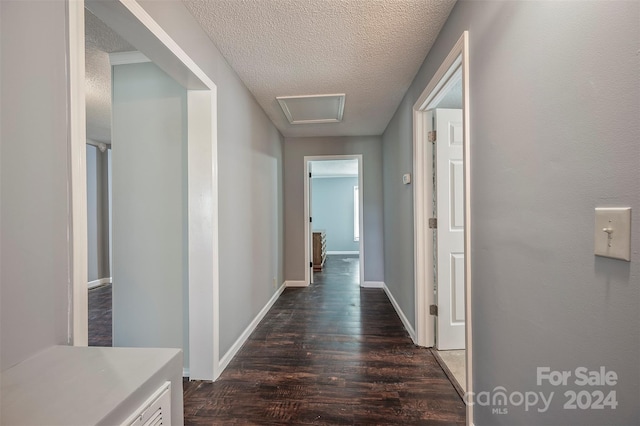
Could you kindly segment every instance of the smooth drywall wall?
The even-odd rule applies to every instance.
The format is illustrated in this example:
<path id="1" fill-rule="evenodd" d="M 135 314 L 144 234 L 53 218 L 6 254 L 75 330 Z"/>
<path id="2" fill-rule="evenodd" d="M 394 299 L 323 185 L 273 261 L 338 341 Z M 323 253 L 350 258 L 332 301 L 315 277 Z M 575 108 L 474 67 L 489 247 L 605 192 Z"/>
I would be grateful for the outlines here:
<path id="1" fill-rule="evenodd" d="M 98 215 L 99 209 L 98 202 L 99 198 L 98 173 L 98 150 L 95 146 L 87 145 L 86 150 L 87 191 L 87 235 L 88 278 L 89 282 L 99 279 L 99 229 L 98 231 L 99 224 Z"/>
<path id="2" fill-rule="evenodd" d="M 108 211 L 109 207 L 108 190 L 108 177 L 107 173 L 108 161 L 108 151 L 102 152 L 95 146 L 87 144 L 86 148 L 87 154 L 86 158 L 87 178 L 87 199 L 88 277 L 89 282 L 110 277 L 109 256 L 109 230 Z"/>
<path id="3" fill-rule="evenodd" d="M 185 51 L 211 79 L 217 85 L 217 123 L 219 202 L 219 253 L 220 357 L 224 356 L 270 299 L 284 281 L 283 266 L 283 246 L 282 137 L 248 90 L 186 8 L 182 2 L 142 1 L 141 5 Z"/>
<path id="4" fill-rule="evenodd" d="M 513 2 L 459 1 L 382 138 L 384 147 L 386 283 L 406 313 L 413 309 L 413 292 L 412 196 L 397 186 L 398 172 L 412 170 L 412 106 L 464 30 L 469 30 L 470 50 L 471 214 L 473 383 L 475 392 L 493 392 L 499 385 L 518 403 L 518 392 L 543 392 L 546 398 L 555 392 L 548 409 L 508 403 L 500 407 L 475 404 L 474 425 L 640 425 L 638 402 L 640 391 L 640 205 L 640 56 L 640 2 Z M 633 208 L 631 262 L 593 256 L 595 206 L 627 206 Z M 595 391 L 616 391 L 618 406 L 614 409 L 565 409 L 569 391 L 586 391 L 583 401 Z M 614 370 L 618 378 L 615 386 L 581 386 L 575 383 L 578 368 Z M 571 372 L 566 386 L 536 385 L 538 367 Z"/>
<path id="5" fill-rule="evenodd" d="M 312 191 L 312 205 L 313 231 L 323 230 L 326 234 L 326 248 L 327 252 L 336 251 L 342 251 L 359 252 L 359 241 L 354 241 L 354 208 L 354 187 L 358 186 L 358 177 L 325 177 L 311 179 Z"/>
<path id="6" fill-rule="evenodd" d="M 66 2 L 34 1 L 1 1 L 0 6 L 1 94 L 1 130 L 0 165 L 1 195 L 0 220 L 1 226 L 0 249 L 1 255 L 0 290 L 1 306 L 0 345 L 1 371 L 5 370 L 51 345 L 67 343 L 70 280 L 69 213 L 69 181 L 67 112 L 66 37 Z"/>
<path id="7" fill-rule="evenodd" d="M 184 307 L 188 292 L 186 185 L 187 181 L 187 98 L 186 90 L 152 63 L 113 66 L 112 106 L 113 256 L 113 346 L 183 348 L 184 362 L 188 366 L 188 338 L 185 334 L 188 313 Z"/>
<path id="8" fill-rule="evenodd" d="M 364 245 L 364 280 L 382 282 L 384 277 L 383 260 L 382 152 L 380 135 L 357 137 L 285 138 L 284 158 L 285 226 L 285 280 L 301 281 L 305 279 L 304 238 L 304 186 L 305 178 L 304 156 L 362 155 L 363 169 L 363 208 L 364 229 L 362 237 Z"/>

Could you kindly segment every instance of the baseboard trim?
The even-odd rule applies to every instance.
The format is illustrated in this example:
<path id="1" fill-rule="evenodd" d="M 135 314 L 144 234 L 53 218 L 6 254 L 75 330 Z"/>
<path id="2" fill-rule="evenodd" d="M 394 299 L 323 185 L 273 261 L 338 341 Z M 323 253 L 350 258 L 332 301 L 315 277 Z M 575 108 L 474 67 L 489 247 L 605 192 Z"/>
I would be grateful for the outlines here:
<path id="1" fill-rule="evenodd" d="M 256 316 L 227 352 L 220 358 L 218 372 L 222 373 L 229 363 L 237 353 L 260 322 L 275 303 L 286 287 L 286 283 L 281 285 L 262 309 Z"/>
<path id="2" fill-rule="evenodd" d="M 96 280 L 88 282 L 88 288 L 90 289 L 104 285 L 112 283 L 112 279 L 113 278 L 109 277 L 107 278 L 103 278 Z"/>
<path id="3" fill-rule="evenodd" d="M 183 378 L 187 378 L 190 377 L 190 372 L 189 368 L 185 367 L 183 367 Z"/>
<path id="4" fill-rule="evenodd" d="M 307 282 L 303 281 L 298 281 L 293 280 L 289 281 L 285 281 L 284 285 L 286 286 L 284 287 L 308 287 L 309 285 Z"/>
<path id="5" fill-rule="evenodd" d="M 359 251 L 327 251 L 326 254 L 329 255 L 358 255 L 359 253 Z"/>
<path id="6" fill-rule="evenodd" d="M 410 336 L 415 345 L 417 343 L 417 337 L 414 329 L 411 325 L 406 316 L 393 296 L 386 284 L 384 284 L 383 288 L 393 306 L 401 320 L 406 330 Z"/>
<path id="7" fill-rule="evenodd" d="M 377 288 L 384 289 L 385 285 L 385 283 L 380 281 L 364 281 L 364 282 L 361 287 L 366 288 Z"/>

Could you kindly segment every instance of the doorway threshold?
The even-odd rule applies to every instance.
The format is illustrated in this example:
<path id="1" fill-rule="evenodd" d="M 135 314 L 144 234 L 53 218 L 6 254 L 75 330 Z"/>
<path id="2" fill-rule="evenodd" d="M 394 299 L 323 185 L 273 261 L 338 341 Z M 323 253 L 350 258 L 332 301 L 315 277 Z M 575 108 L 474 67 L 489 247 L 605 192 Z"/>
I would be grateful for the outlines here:
<path id="1" fill-rule="evenodd" d="M 466 403 L 464 396 L 465 395 L 466 379 L 465 356 L 465 350 L 438 351 L 438 350 L 432 347 L 431 352 L 436 360 L 443 370 L 445 374 L 456 390 L 461 399 Z"/>

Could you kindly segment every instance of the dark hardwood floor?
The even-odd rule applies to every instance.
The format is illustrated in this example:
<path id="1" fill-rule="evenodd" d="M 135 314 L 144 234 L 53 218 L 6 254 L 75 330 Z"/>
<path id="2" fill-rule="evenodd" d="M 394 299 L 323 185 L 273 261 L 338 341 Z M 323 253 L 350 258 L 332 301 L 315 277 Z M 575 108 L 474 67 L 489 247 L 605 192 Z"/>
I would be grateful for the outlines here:
<path id="1" fill-rule="evenodd" d="M 88 307 L 89 311 L 88 332 L 88 342 L 89 346 L 104 346 L 108 347 L 112 346 L 112 284 L 101 286 L 88 290 Z"/>
<path id="2" fill-rule="evenodd" d="M 217 381 L 213 383 L 200 381 L 184 382 L 185 425 L 240 424 L 411 424 L 440 425 L 465 424 L 465 406 L 429 349 L 416 347 L 412 342 L 382 289 L 361 289 L 357 283 L 358 259 L 329 256 L 324 271 L 315 274 L 315 284 L 307 288 L 290 288 L 285 291 Z"/>
<path id="3" fill-rule="evenodd" d="M 315 284 L 308 288 L 287 288 L 234 359 L 216 382 L 184 381 L 185 425 L 242 424 L 408 424 L 441 425 L 465 424 L 465 406 L 429 349 L 415 347 L 384 292 L 378 289 L 361 289 L 358 285 L 358 257 L 329 256 L 323 271 L 314 274 Z M 111 285 L 89 290 L 89 345 L 94 346 L 112 346 Z"/>

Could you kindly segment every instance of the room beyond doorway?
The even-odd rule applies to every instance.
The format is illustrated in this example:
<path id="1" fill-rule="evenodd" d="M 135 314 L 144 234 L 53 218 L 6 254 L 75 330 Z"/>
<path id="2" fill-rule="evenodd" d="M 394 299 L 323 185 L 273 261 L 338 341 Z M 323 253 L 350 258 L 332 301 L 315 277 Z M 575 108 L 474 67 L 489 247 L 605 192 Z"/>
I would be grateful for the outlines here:
<path id="1" fill-rule="evenodd" d="M 357 283 L 363 286 L 364 272 L 364 262 L 362 194 L 362 155 L 345 155 L 343 156 L 327 156 L 305 157 L 305 185 L 304 189 L 305 219 L 305 284 L 309 285 L 314 282 L 314 274 L 323 270 L 327 257 L 335 255 L 355 257 L 358 261 Z"/>

